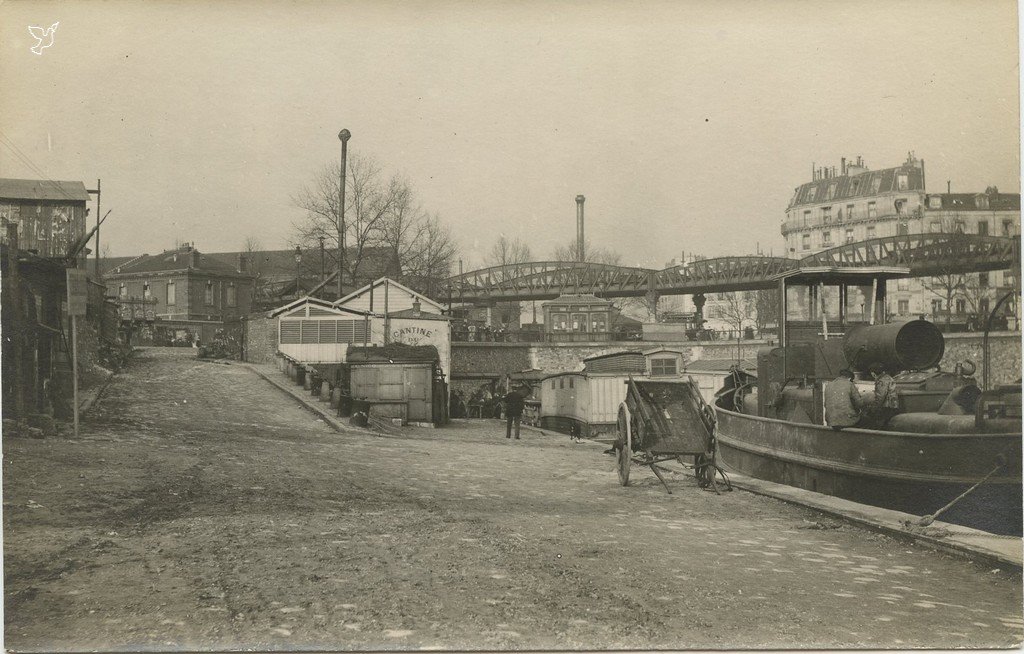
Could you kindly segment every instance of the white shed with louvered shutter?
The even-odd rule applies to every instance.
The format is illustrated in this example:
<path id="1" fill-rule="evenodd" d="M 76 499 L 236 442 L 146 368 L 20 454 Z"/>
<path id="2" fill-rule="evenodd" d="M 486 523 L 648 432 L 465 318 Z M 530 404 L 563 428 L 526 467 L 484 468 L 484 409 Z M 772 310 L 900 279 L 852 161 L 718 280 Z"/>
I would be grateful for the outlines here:
<path id="1" fill-rule="evenodd" d="M 330 303 L 314 298 L 302 298 L 272 312 L 278 319 L 278 351 L 296 360 L 306 363 L 340 363 L 345 361 L 348 345 L 364 345 L 370 343 L 373 317 L 368 313 L 335 306 Z"/>

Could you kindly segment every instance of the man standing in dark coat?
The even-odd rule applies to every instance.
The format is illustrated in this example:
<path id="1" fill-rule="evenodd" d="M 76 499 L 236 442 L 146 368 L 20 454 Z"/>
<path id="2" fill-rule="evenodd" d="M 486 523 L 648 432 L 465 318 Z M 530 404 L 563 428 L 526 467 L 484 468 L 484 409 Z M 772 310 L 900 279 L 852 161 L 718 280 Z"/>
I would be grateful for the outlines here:
<path id="1" fill-rule="evenodd" d="M 510 390 L 508 394 L 504 398 L 506 414 L 506 438 L 511 438 L 513 423 L 515 426 L 515 439 L 520 439 L 520 426 L 521 418 L 524 408 L 524 399 L 522 395 L 515 390 Z"/>

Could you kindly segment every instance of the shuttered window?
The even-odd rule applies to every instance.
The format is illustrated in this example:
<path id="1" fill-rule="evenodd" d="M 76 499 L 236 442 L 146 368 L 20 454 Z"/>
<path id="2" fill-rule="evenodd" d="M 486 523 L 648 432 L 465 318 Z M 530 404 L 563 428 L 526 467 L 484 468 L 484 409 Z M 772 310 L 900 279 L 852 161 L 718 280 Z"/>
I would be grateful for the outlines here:
<path id="1" fill-rule="evenodd" d="M 280 323 L 280 343 L 285 344 L 298 344 L 300 341 L 300 322 L 296 320 L 282 320 Z"/>
<path id="2" fill-rule="evenodd" d="M 362 320 L 317 320 L 307 319 L 303 320 L 285 319 L 280 321 L 280 344 L 362 343 L 368 339 L 367 323 Z"/>
<path id="3" fill-rule="evenodd" d="M 319 321 L 315 320 L 301 320 L 301 338 L 300 342 L 303 344 L 313 344 L 321 342 L 319 339 Z"/>

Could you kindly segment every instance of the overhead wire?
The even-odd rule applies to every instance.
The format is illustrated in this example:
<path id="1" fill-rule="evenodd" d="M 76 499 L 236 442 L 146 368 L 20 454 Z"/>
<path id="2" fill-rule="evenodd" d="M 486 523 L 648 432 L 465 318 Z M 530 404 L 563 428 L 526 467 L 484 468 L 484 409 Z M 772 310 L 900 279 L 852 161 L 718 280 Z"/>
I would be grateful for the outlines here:
<path id="1" fill-rule="evenodd" d="M 2 129 L 0 129 L 0 140 L 14 156 L 37 175 L 52 184 L 55 189 L 68 200 L 75 201 L 73 197 L 65 191 L 61 184 L 50 178 L 32 161 Z"/>

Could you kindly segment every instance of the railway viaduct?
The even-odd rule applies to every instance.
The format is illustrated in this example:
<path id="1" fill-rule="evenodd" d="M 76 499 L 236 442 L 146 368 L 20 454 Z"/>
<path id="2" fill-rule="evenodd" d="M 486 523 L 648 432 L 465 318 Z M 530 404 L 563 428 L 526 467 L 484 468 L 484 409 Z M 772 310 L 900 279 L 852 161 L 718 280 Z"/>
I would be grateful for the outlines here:
<path id="1" fill-rule="evenodd" d="M 854 267 L 885 265 L 908 267 L 912 278 L 1018 268 L 1020 264 L 1020 238 L 958 234 L 916 234 L 886 237 L 846 244 L 799 259 L 757 256 L 725 257 L 701 260 L 660 270 L 582 262 L 550 261 L 523 263 L 479 269 L 448 278 L 448 302 L 487 304 L 498 302 L 553 299 L 563 294 L 588 293 L 604 298 L 627 297 L 645 297 L 651 302 L 664 295 L 694 295 L 695 303 L 702 305 L 705 293 L 766 289 L 776 287 L 776 275 L 797 268 L 822 267 Z"/>

